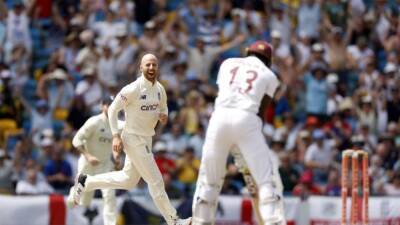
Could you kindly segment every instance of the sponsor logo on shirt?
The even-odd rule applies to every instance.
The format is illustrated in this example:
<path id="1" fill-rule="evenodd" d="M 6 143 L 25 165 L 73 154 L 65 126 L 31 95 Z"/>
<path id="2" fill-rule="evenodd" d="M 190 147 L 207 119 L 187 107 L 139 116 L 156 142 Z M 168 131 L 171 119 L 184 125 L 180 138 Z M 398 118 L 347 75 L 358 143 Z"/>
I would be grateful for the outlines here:
<path id="1" fill-rule="evenodd" d="M 141 108 L 142 111 L 152 111 L 156 110 L 159 104 L 152 104 L 150 105 L 142 105 Z"/>

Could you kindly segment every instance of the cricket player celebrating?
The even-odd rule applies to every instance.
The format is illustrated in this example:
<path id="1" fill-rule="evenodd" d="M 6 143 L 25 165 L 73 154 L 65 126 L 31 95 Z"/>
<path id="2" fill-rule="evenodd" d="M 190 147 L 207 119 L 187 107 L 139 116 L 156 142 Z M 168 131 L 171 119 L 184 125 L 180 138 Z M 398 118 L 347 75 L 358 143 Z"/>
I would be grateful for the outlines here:
<path id="1" fill-rule="evenodd" d="M 102 99 L 102 113 L 89 118 L 85 123 L 78 131 L 74 137 L 72 143 L 82 154 L 78 162 L 78 174 L 83 173 L 93 175 L 101 173 L 108 172 L 113 170 L 113 163 L 111 159 L 112 140 L 112 136 L 107 114 L 108 107 L 112 100 L 110 97 Z M 111 189 L 101 189 L 104 202 L 103 215 L 104 225 L 115 225 L 117 216 L 116 209 L 115 191 Z M 94 190 L 89 192 L 85 192 L 82 196 L 79 203 L 87 207 L 89 207 L 94 194 Z M 69 206 L 73 205 L 74 201 L 73 197 L 74 187 L 72 187 L 67 201 Z"/>
<path id="2" fill-rule="evenodd" d="M 282 188 L 277 188 L 277 172 L 274 168 L 272 153 L 266 143 L 262 131 L 262 120 L 257 115 L 268 103 L 273 97 L 279 85 L 279 81 L 273 72 L 268 68 L 271 63 L 272 48 L 267 42 L 258 41 L 249 46 L 246 58 L 231 58 L 224 61 L 221 65 L 217 79 L 219 91 L 215 104 L 215 110 L 211 117 L 205 140 L 198 181 L 193 203 L 193 214 L 192 225 L 198 225 L 215 224 L 215 211 L 219 195 L 225 175 L 227 158 L 232 149 L 238 148 L 245 161 L 258 189 L 259 209 L 264 225 L 286 224 L 284 218 L 282 200 Z"/>
<path id="3" fill-rule="evenodd" d="M 115 189 L 131 189 L 136 185 L 141 177 L 147 182 L 150 194 L 168 225 L 189 225 L 192 218 L 184 219 L 179 219 L 176 210 L 171 204 L 165 190 L 163 180 L 160 172 L 155 162 L 152 152 L 152 137 L 155 133 L 154 128 L 159 120 L 162 124 L 167 124 L 168 118 L 167 99 L 164 87 L 157 81 L 158 69 L 158 60 L 153 54 L 147 54 L 142 57 L 140 66 L 140 70 L 142 74 L 137 80 L 125 86 L 111 104 L 108 111 L 109 117 L 109 121 L 113 137 L 112 144 L 113 151 L 120 153 L 123 149 L 126 153 L 125 164 L 122 171 L 116 171 L 92 176 L 85 174 L 80 174 L 77 180 L 74 196 L 74 201 L 79 202 L 83 192 L 106 188 Z M 125 125 L 120 135 L 117 125 L 117 114 L 123 109 L 125 113 Z"/>

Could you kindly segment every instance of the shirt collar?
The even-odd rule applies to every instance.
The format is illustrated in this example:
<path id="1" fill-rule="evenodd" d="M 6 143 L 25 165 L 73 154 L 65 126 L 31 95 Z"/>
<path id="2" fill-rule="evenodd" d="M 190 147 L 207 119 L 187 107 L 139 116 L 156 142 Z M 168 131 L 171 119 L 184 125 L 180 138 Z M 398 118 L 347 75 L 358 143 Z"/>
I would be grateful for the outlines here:
<path id="1" fill-rule="evenodd" d="M 145 78 L 143 74 L 141 74 L 141 82 L 144 86 L 146 88 L 150 88 L 154 86 L 154 85 L 157 81 L 154 82 L 154 84 L 150 81 Z"/>

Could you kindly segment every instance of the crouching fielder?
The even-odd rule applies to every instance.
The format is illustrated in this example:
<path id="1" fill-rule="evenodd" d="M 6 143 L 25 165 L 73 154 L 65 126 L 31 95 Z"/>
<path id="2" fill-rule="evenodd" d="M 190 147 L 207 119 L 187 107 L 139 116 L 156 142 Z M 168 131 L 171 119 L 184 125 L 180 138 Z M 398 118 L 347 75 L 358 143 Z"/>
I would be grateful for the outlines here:
<path id="1" fill-rule="evenodd" d="M 193 212 L 192 225 L 210 225 L 215 223 L 215 211 L 219 195 L 225 175 L 227 158 L 232 149 L 237 147 L 245 161 L 258 189 L 259 208 L 264 225 L 286 224 L 282 208 L 282 192 L 277 186 L 272 153 L 266 143 L 262 131 L 262 121 L 257 115 L 259 111 L 263 111 L 264 108 L 272 98 L 279 85 L 279 81 L 276 76 L 269 68 L 271 61 L 272 48 L 267 42 L 258 41 L 249 46 L 246 58 L 230 58 L 223 62 L 220 68 L 217 80 L 219 91 L 215 104 L 215 110 L 211 117 L 203 149 L 203 153 L 193 206 Z"/>
<path id="2" fill-rule="evenodd" d="M 108 107 L 111 102 L 111 98 L 106 98 L 102 100 L 102 113 L 89 118 L 85 123 L 78 131 L 73 139 L 72 143 L 82 154 L 78 162 L 78 174 L 84 173 L 92 175 L 112 171 L 114 166 L 111 159 L 112 141 L 112 136 L 110 127 L 108 121 L 108 117 L 107 113 Z M 104 225 L 115 225 L 117 216 L 116 207 L 115 191 L 111 189 L 101 189 L 104 202 L 103 213 Z M 95 191 L 93 191 L 83 193 L 80 202 L 75 203 L 88 207 L 89 207 Z M 74 194 L 74 187 L 72 187 L 67 201 L 69 206 L 74 205 L 73 192 Z"/>

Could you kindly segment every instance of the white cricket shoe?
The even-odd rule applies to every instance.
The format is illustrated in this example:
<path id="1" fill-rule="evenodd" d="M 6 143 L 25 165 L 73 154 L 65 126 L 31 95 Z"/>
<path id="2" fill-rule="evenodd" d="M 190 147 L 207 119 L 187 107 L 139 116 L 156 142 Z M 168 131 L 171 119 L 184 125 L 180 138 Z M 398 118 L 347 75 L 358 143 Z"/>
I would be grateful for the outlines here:
<path id="1" fill-rule="evenodd" d="M 183 219 L 178 219 L 175 221 L 175 225 L 190 225 L 191 223 L 192 218 L 190 216 L 189 218 Z"/>
<path id="2" fill-rule="evenodd" d="M 83 174 L 80 174 L 76 180 L 75 187 L 74 185 L 73 200 L 75 205 L 79 205 L 81 197 L 85 187 L 85 183 L 86 181 L 87 175 Z"/>

